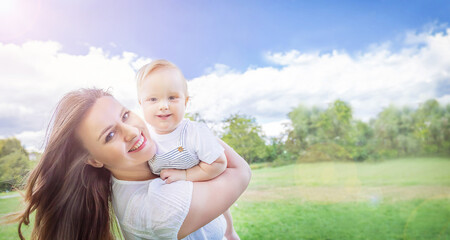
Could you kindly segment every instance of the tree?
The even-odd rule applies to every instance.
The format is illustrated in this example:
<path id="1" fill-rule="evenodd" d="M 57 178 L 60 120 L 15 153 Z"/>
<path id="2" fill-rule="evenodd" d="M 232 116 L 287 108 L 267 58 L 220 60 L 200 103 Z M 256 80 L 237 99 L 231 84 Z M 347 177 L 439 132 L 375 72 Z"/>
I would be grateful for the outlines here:
<path id="1" fill-rule="evenodd" d="M 24 177 L 29 170 L 30 162 L 27 155 L 25 155 L 22 151 L 17 150 L 9 154 L 0 158 L 0 181 L 2 190 L 8 189 L 9 191 L 12 187 L 20 185 Z"/>
<path id="2" fill-rule="evenodd" d="M 0 140 L 1 151 L 0 152 L 0 190 L 9 190 L 15 186 L 19 185 L 26 174 L 29 170 L 30 164 L 27 151 L 23 147 L 18 139 L 12 138 Z"/>
<path id="3" fill-rule="evenodd" d="M 337 100 L 330 105 L 330 106 L 321 116 L 317 124 L 319 131 L 318 135 L 322 142 L 327 142 L 331 141 L 335 143 L 341 145 L 345 145 L 349 143 L 348 134 L 351 128 L 352 118 L 352 110 L 349 104 L 341 100 Z"/>
<path id="4" fill-rule="evenodd" d="M 286 146 L 283 141 L 284 136 L 280 136 L 282 137 L 271 137 L 267 146 L 266 144 L 266 154 L 265 161 L 270 162 L 274 162 L 276 166 L 277 165 L 283 165 L 287 163 L 291 163 L 289 154 L 286 150 Z"/>
<path id="5" fill-rule="evenodd" d="M 423 147 L 424 153 L 430 153 L 432 154 L 449 152 L 448 147 L 450 146 L 448 132 L 449 134 L 449 122 L 450 118 L 449 105 L 445 108 L 440 106 L 438 102 L 434 99 L 431 99 L 420 105 L 414 115 L 415 124 L 414 129 L 414 135 Z"/>
<path id="6" fill-rule="evenodd" d="M 349 151 L 353 160 L 356 161 L 363 161 L 367 159 L 373 155 L 375 151 L 374 148 L 374 134 L 373 129 L 370 124 L 364 122 L 360 120 L 353 120 L 351 130 L 348 137 L 349 141 L 346 147 Z"/>
<path id="7" fill-rule="evenodd" d="M 315 107 L 308 109 L 302 105 L 296 106 L 288 115 L 291 120 L 291 128 L 287 136 L 286 145 L 286 149 L 293 158 L 293 160 L 306 161 L 310 162 L 314 161 L 339 160 L 346 160 L 351 159 L 352 145 L 353 141 L 351 132 L 352 128 L 352 110 L 349 104 L 341 100 L 335 100 L 325 111 Z"/>
<path id="8" fill-rule="evenodd" d="M 316 107 L 309 109 L 302 105 L 299 105 L 291 111 L 288 115 L 291 121 L 290 128 L 287 133 L 287 138 L 285 143 L 286 149 L 295 160 L 310 146 L 319 142 L 318 133 L 318 122 L 323 111 Z"/>
<path id="9" fill-rule="evenodd" d="M 266 155 L 265 143 L 262 136 L 261 131 L 261 127 L 257 124 L 255 119 L 244 115 L 234 114 L 228 118 L 223 121 L 225 125 L 222 140 L 228 144 L 248 162 L 250 163 L 263 161 Z"/>
<path id="10" fill-rule="evenodd" d="M 18 139 L 14 138 L 7 138 L 9 139 L 4 139 L 0 140 L 1 144 L 0 145 L 1 146 L 0 157 L 10 154 L 15 151 L 17 150 L 25 154 L 28 154 L 25 149 L 25 148 L 22 147 L 21 143 Z"/>
<path id="11" fill-rule="evenodd" d="M 375 136 L 377 143 L 376 142 L 377 147 L 380 151 L 380 155 L 388 157 L 394 157 L 398 155 L 397 143 L 395 140 L 399 133 L 398 124 L 400 116 L 400 112 L 398 110 L 394 105 L 390 105 L 390 106 L 384 109 L 379 113 L 377 118 L 374 124 L 374 130 Z"/>

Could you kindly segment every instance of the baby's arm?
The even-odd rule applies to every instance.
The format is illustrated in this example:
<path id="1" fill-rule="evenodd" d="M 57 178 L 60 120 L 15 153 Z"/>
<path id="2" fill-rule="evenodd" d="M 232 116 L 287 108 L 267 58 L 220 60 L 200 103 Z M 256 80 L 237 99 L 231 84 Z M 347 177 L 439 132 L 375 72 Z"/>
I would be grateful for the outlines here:
<path id="1" fill-rule="evenodd" d="M 222 173 L 226 169 L 227 165 L 227 160 L 223 152 L 215 161 L 210 164 L 202 161 L 197 165 L 191 168 L 186 170 L 180 169 L 162 169 L 160 175 L 161 179 L 166 181 L 166 183 L 170 183 L 176 181 L 182 180 L 193 181 L 204 181 L 212 179 L 216 177 Z"/>
<path id="2" fill-rule="evenodd" d="M 210 180 L 218 176 L 225 171 L 227 164 L 227 160 L 223 148 L 209 129 L 205 124 L 192 123 L 193 130 L 191 133 L 191 143 L 193 143 L 193 148 L 195 152 L 200 160 L 199 164 L 187 170 L 171 169 L 167 169 L 161 170 L 160 177 L 168 183 L 180 180 L 194 181 L 194 182 Z"/>
<path id="3" fill-rule="evenodd" d="M 216 177 L 222 173 L 226 169 L 227 165 L 227 160 L 224 153 L 222 153 L 220 157 L 210 164 L 201 161 L 198 165 L 186 170 L 186 180 L 191 181 L 204 181 L 212 179 Z"/>

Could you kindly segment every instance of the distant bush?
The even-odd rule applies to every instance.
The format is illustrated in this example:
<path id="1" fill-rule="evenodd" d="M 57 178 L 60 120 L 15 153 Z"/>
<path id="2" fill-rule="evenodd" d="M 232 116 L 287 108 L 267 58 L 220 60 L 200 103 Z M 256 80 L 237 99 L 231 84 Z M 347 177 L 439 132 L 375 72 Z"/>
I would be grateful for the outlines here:
<path id="1" fill-rule="evenodd" d="M 322 143 L 320 144 L 316 144 L 307 149 L 304 155 L 300 156 L 298 159 L 299 162 L 314 162 L 335 161 L 348 161 L 352 160 L 351 154 L 343 147 L 337 144 L 333 143 Z"/>
<path id="2" fill-rule="evenodd" d="M 272 165 L 272 163 L 268 162 L 264 162 L 260 163 L 256 163 L 250 164 L 250 168 L 253 170 L 264 168 L 271 167 Z"/>

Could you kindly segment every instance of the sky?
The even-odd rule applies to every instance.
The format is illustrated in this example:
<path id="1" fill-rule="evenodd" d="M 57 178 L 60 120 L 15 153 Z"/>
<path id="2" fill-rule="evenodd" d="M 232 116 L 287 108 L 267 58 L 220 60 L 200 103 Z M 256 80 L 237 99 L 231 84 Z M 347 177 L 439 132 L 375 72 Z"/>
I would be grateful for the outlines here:
<path id="1" fill-rule="evenodd" d="M 193 113 L 198 113 L 208 121 L 219 122 L 231 114 L 238 113 L 254 117 L 268 136 L 278 136 L 283 130 L 283 123 L 288 122 L 287 113 L 300 104 L 325 108 L 338 98 L 351 104 L 355 118 L 367 121 L 391 104 L 414 107 L 433 97 L 443 104 L 450 104 L 450 3 L 446 1 L 266 1 L 236 1 L 176 0 L 154 1 L 134 0 L 130 1 L 48 0 L 0 0 L 0 137 L 17 137 L 28 149 L 41 149 L 45 131 L 57 101 L 67 92 L 82 87 L 96 87 L 110 89 L 114 96 L 126 106 L 139 113 L 134 76 L 139 67 L 155 59 L 166 59 L 176 64 L 186 77 L 191 98 L 187 111 Z"/>

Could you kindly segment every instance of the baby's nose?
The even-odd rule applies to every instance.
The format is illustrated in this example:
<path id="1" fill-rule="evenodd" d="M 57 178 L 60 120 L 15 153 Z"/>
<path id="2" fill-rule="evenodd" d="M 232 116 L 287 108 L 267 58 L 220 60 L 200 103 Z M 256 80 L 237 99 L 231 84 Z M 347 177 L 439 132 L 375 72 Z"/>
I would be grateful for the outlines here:
<path id="1" fill-rule="evenodd" d="M 168 109 L 168 102 L 166 100 L 162 100 L 160 103 L 160 109 Z"/>

